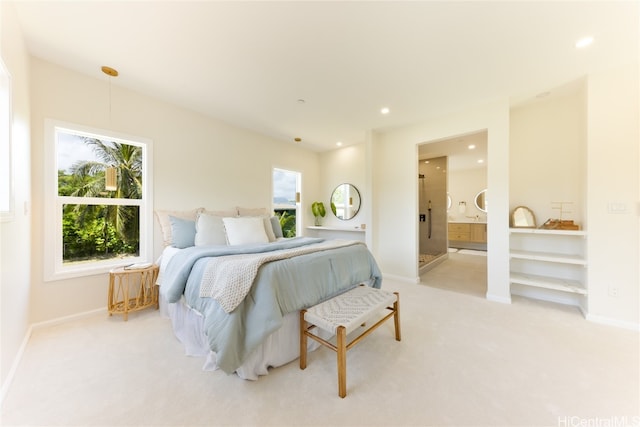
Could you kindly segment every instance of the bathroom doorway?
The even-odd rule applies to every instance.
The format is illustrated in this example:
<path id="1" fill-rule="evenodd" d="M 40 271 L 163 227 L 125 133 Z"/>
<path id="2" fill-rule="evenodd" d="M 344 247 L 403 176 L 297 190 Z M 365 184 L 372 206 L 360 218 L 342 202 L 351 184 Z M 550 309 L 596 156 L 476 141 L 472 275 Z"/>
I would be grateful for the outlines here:
<path id="1" fill-rule="evenodd" d="M 469 288 L 470 293 L 478 294 L 481 287 L 486 293 L 486 277 L 487 249 L 486 238 L 487 206 L 482 204 L 487 186 L 487 152 L 488 136 L 486 131 L 448 138 L 418 145 L 418 160 L 419 256 L 418 263 L 421 282 L 429 286 L 434 282 L 458 291 Z"/>

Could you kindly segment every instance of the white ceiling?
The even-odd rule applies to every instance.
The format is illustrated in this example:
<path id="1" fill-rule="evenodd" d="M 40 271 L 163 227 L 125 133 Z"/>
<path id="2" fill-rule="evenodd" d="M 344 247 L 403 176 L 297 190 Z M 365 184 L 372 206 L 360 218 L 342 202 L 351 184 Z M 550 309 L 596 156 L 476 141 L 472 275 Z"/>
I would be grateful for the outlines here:
<path id="1" fill-rule="evenodd" d="M 346 145 L 363 142 L 366 130 L 380 130 L 410 124 L 505 97 L 514 104 L 598 70 L 638 60 L 639 2 L 629 1 L 396 2 L 326 1 L 321 2 L 107 1 L 24 1 L 14 2 L 31 55 L 94 77 L 108 79 L 99 69 L 103 64 L 116 68 L 121 74 L 111 82 L 291 143 L 296 136 L 302 138 L 302 146 L 319 151 L 334 149 L 337 140 Z M 574 47 L 575 41 L 588 34 L 596 38 L 591 47 L 580 51 Z M 378 112 L 385 106 L 392 110 L 387 116 Z"/>
<path id="2" fill-rule="evenodd" d="M 448 157 L 447 168 L 449 172 L 487 167 L 487 156 L 488 140 L 486 131 L 482 131 L 476 133 L 465 135 L 460 135 L 455 137 L 433 142 L 425 143 L 419 145 L 419 151 L 418 160 L 421 161 L 445 156 Z"/>

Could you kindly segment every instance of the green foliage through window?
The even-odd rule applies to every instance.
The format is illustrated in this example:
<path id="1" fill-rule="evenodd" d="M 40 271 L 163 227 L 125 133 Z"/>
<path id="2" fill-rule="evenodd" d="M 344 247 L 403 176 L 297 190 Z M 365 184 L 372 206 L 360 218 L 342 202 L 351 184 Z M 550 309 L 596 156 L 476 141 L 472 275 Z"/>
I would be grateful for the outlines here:
<path id="1" fill-rule="evenodd" d="M 102 140 L 96 138 L 62 133 L 61 137 L 66 143 L 59 146 L 58 158 L 61 165 L 63 159 L 71 163 L 58 170 L 58 195 L 70 201 L 62 206 L 63 262 L 72 262 L 139 255 L 140 225 L 140 206 L 127 204 L 126 200 L 140 200 L 142 196 L 142 147 L 134 145 Z M 82 198 L 125 199 L 125 203 L 107 204 L 83 203 Z M 115 170 L 117 187 L 111 191 L 107 189 L 107 169 Z M 87 154 L 86 148 L 93 154 Z"/>
<path id="2" fill-rule="evenodd" d="M 283 236 L 288 238 L 296 236 L 296 209 L 275 209 L 275 215 L 279 217 L 279 221 L 283 232 Z"/>
<path id="3" fill-rule="evenodd" d="M 83 205 L 63 205 L 63 261 L 81 261 L 85 260 L 109 258 L 120 255 L 139 255 L 139 249 L 138 227 L 139 221 L 139 208 L 135 206 Z M 113 220 L 119 215 L 126 217 L 123 228 L 118 232 L 119 225 Z"/>

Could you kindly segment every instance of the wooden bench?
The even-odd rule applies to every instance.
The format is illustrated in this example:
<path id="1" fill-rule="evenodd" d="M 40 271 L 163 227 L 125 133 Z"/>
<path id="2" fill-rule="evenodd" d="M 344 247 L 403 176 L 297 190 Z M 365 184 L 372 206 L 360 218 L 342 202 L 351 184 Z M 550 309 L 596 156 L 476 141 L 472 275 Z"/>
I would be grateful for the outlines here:
<path id="1" fill-rule="evenodd" d="M 311 338 L 323 345 L 337 352 L 338 388 L 338 393 L 341 398 L 346 397 L 346 351 L 351 348 L 392 316 L 394 317 L 395 337 L 397 341 L 401 340 L 399 312 L 399 294 L 362 285 L 310 308 L 301 310 L 300 315 L 300 368 L 305 370 L 307 363 L 307 337 Z M 384 309 L 390 310 L 385 316 L 367 329 L 347 344 L 347 335 L 362 326 L 375 315 L 380 313 Z M 315 327 L 336 335 L 336 345 L 310 332 Z"/>

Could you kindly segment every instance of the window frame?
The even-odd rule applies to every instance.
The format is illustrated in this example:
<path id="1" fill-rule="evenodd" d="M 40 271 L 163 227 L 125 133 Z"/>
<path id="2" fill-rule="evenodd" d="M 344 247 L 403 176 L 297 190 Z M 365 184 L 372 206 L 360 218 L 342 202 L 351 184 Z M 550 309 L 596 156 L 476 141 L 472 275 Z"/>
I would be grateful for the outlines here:
<path id="1" fill-rule="evenodd" d="M 271 181 L 272 185 L 271 192 L 272 209 L 275 213 L 276 210 L 284 210 L 295 209 L 296 215 L 296 236 L 302 236 L 302 219 L 301 204 L 302 172 L 289 169 L 273 165 L 271 173 Z M 273 176 L 276 170 L 288 173 L 295 174 L 296 178 L 296 200 L 295 205 L 277 204 L 273 202 L 274 198 L 275 188 Z"/>
<path id="2" fill-rule="evenodd" d="M 54 223 L 51 227 L 51 217 L 45 214 L 42 222 L 44 238 L 44 281 L 52 281 L 106 273 L 114 268 L 132 263 L 152 261 L 153 252 L 153 141 L 147 138 L 123 134 L 114 131 L 99 129 L 52 119 L 45 119 L 45 158 L 44 179 L 45 203 L 43 213 L 53 213 Z M 142 148 L 142 198 L 136 199 L 60 196 L 58 186 L 58 152 L 57 135 L 59 131 L 138 146 Z M 69 264 L 63 264 L 63 220 L 62 207 L 66 204 L 139 206 L 139 255 L 130 257 Z"/>

